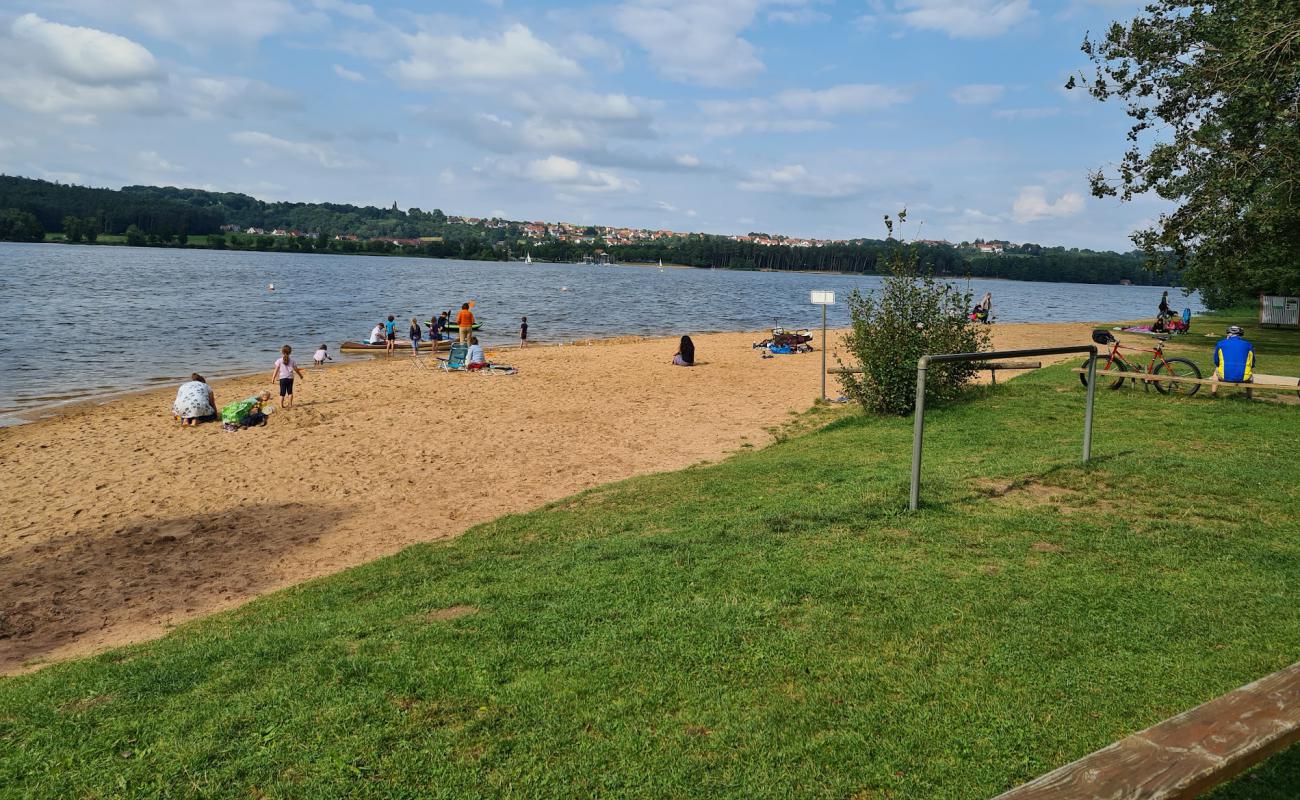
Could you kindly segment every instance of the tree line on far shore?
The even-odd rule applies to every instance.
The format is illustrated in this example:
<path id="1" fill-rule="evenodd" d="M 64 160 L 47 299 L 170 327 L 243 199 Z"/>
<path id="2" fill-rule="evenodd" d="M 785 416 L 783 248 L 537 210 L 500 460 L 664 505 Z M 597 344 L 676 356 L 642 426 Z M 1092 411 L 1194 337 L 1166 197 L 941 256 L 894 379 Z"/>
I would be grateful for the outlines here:
<path id="1" fill-rule="evenodd" d="M 168 187 L 127 186 L 120 190 L 99 189 L 0 175 L 0 240 L 43 241 L 47 232 L 63 234 L 63 241 L 73 242 L 285 252 L 412 256 L 474 260 L 518 260 L 528 251 L 536 261 L 577 262 L 605 251 L 615 262 L 662 262 L 704 268 L 870 274 L 883 272 L 888 241 L 865 238 L 815 247 L 737 241 L 728 237 L 699 234 L 611 246 L 595 242 L 548 240 L 524 241 L 518 224 L 452 222 L 442 211 L 321 203 L 268 203 L 243 194 Z M 1177 281 L 1177 276 L 1148 271 L 1140 254 L 1045 247 L 1035 244 L 1012 246 L 1004 254 L 992 256 L 941 244 L 916 244 L 919 264 L 938 275 L 1007 278 L 1016 280 L 1152 284 Z M 270 235 L 274 229 L 311 235 Z M 419 243 L 398 244 L 391 239 L 420 239 Z"/>

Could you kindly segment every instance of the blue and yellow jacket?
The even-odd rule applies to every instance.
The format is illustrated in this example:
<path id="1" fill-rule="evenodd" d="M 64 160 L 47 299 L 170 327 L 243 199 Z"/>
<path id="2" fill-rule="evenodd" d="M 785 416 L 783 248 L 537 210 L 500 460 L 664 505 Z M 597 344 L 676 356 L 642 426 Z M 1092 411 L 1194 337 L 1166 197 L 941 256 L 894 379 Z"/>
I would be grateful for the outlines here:
<path id="1" fill-rule="evenodd" d="M 1216 377 L 1221 381 L 1236 382 L 1249 381 L 1252 377 L 1254 362 L 1253 346 L 1249 341 L 1239 337 L 1229 337 L 1220 341 L 1215 348 L 1214 361 Z"/>

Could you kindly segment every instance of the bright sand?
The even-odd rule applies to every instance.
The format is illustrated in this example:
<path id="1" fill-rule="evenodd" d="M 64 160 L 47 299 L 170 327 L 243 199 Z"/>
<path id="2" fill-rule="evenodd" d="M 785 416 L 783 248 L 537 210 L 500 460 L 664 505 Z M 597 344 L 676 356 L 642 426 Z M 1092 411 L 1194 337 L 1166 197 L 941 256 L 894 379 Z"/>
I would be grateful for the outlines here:
<path id="1" fill-rule="evenodd" d="M 762 335 L 735 333 L 695 336 L 699 366 L 687 370 L 669 364 L 676 340 L 618 339 L 590 345 L 549 346 L 499 352 L 498 358 L 520 367 L 517 375 L 452 374 L 413 368 L 409 355 L 309 370 L 292 409 L 273 413 L 267 426 L 228 434 L 217 423 L 182 429 L 169 415 L 175 387 L 72 408 L 58 417 L 0 431 L 0 466 L 6 482 L 0 524 L 0 674 L 158 636 L 177 623 L 242 603 L 260 594 L 390 554 L 412 543 L 449 537 L 496 516 L 531 509 L 601 483 L 721 458 L 747 444 L 761 446 L 772 440 L 772 430 L 811 406 L 819 391 L 820 353 L 763 359 L 749 346 Z M 1090 324 L 994 325 L 996 348 L 1087 344 Z M 262 375 L 213 382 L 220 404 L 270 389 L 270 363 Z M 840 393 L 832 377 L 827 392 Z"/>

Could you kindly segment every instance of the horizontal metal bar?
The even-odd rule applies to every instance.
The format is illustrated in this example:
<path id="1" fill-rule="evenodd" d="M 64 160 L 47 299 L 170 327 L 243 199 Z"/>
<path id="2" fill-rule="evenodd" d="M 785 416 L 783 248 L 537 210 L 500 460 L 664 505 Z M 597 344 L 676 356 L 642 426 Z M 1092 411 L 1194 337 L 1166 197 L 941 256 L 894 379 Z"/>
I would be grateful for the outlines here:
<path id="1" fill-rule="evenodd" d="M 1039 355 L 1052 355 L 1076 353 L 1096 354 L 1098 351 L 1096 345 L 1078 345 L 1050 348 L 1039 348 L 967 353 L 927 355 L 921 357 L 918 361 L 918 367 L 923 363 L 935 363 L 1010 358 Z"/>

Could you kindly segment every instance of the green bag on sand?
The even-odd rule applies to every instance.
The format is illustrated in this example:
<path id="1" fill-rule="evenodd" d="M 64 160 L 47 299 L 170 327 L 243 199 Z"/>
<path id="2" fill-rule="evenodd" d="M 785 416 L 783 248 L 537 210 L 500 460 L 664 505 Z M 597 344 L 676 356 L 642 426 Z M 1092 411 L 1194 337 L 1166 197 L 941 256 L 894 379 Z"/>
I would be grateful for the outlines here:
<path id="1" fill-rule="evenodd" d="M 260 402 L 257 397 L 252 397 L 247 399 L 227 404 L 221 410 L 221 418 L 222 422 L 237 425 L 241 423 L 244 418 L 258 408 Z"/>

